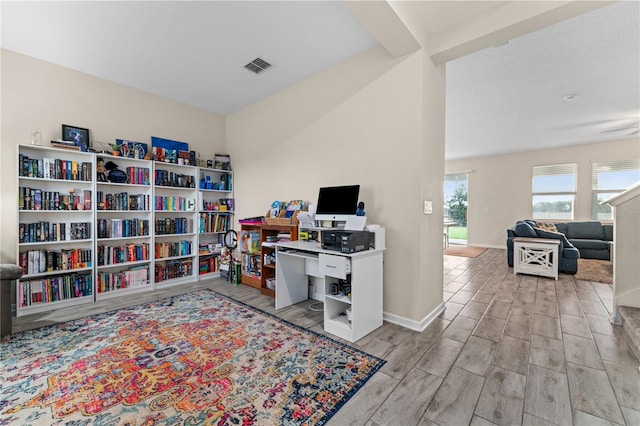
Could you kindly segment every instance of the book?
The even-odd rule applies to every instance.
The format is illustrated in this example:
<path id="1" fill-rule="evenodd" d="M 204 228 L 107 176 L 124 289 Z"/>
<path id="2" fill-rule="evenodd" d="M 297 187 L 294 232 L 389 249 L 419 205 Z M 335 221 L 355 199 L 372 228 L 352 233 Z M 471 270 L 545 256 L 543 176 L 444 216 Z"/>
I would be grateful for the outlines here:
<path id="1" fill-rule="evenodd" d="M 227 170 L 231 170 L 230 161 L 230 155 L 226 154 L 218 154 L 216 153 L 214 157 L 214 161 L 213 168 L 216 169 Z"/>

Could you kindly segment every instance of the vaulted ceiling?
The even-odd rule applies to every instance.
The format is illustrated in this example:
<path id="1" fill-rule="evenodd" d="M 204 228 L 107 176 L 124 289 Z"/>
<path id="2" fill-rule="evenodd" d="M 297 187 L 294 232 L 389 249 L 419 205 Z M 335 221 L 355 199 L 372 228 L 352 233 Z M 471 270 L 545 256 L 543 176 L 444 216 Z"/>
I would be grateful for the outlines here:
<path id="1" fill-rule="evenodd" d="M 353 9 L 371 6 L 357 2 L 321 1 L 279 2 L 275 1 L 143 2 L 97 1 L 78 2 L 1 2 L 2 47 L 220 114 L 229 114 L 345 60 L 385 41 L 359 18 Z M 433 53 L 436 61 L 447 61 L 447 105 L 446 158 L 452 159 L 627 138 L 638 124 L 640 109 L 640 9 L 636 0 L 595 7 L 580 15 L 508 40 L 496 33 L 499 44 L 464 55 L 458 51 Z M 416 20 L 434 45 L 444 45 L 463 29 L 475 27 L 480 16 L 498 15 L 507 8 L 527 8 L 526 2 L 479 1 L 419 1 L 394 3 Z M 257 57 L 273 65 L 257 75 L 243 67 Z"/>

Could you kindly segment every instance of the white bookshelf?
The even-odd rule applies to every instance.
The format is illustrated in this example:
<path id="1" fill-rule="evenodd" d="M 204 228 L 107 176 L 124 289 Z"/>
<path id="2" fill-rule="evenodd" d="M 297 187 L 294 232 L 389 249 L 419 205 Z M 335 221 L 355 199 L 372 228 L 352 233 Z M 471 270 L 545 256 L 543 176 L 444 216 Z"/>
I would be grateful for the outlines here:
<path id="1" fill-rule="evenodd" d="M 196 230 L 197 218 L 198 184 L 197 167 L 160 162 L 154 162 L 154 194 L 153 205 L 154 215 L 153 232 L 154 256 L 152 276 L 156 287 L 176 285 L 197 280 L 197 252 L 198 242 Z"/>
<path id="2" fill-rule="evenodd" d="M 223 239 L 225 231 L 233 229 L 233 218 L 235 203 L 233 196 L 233 172 L 229 170 L 223 170 L 199 167 L 198 171 L 198 221 L 197 225 L 198 241 L 197 253 L 198 257 L 198 274 L 201 279 L 218 276 L 220 275 L 219 264 L 221 249 L 224 245 Z"/>
<path id="3" fill-rule="evenodd" d="M 103 182 L 97 175 L 96 190 L 96 300 L 102 300 L 130 293 L 153 290 L 153 283 L 151 279 L 153 258 L 152 237 L 153 214 L 152 207 L 153 162 L 147 160 L 98 154 L 96 160 L 102 159 L 106 163 L 110 161 L 127 175 L 127 183 Z"/>
<path id="4" fill-rule="evenodd" d="M 163 287 L 191 282 L 219 275 L 218 261 L 225 231 L 233 228 L 233 208 L 225 201 L 233 198 L 233 172 L 229 171 L 41 146 L 18 145 L 18 212 L 19 240 L 16 245 L 16 258 L 25 271 L 16 288 L 16 311 L 19 316 L 108 299 L 123 295 L 156 290 Z M 115 163 L 127 176 L 127 182 L 118 183 L 103 179 L 97 175 L 98 159 Z M 199 275 L 200 260 L 216 265 L 214 269 Z M 200 179 L 207 176 L 217 186 L 210 188 L 199 188 Z M 207 217 L 207 227 L 200 229 L 200 215 Z M 66 168 L 62 176 L 62 159 Z M 199 251 L 201 243 L 206 250 Z M 63 252 L 65 261 L 61 262 Z"/>
<path id="5" fill-rule="evenodd" d="M 17 261 L 25 272 L 16 286 L 16 315 L 20 316 L 68 306 L 93 302 L 95 290 L 93 268 L 95 257 L 93 244 L 95 215 L 94 207 L 95 199 L 95 155 L 84 152 L 21 144 L 18 149 L 18 227 Z"/>

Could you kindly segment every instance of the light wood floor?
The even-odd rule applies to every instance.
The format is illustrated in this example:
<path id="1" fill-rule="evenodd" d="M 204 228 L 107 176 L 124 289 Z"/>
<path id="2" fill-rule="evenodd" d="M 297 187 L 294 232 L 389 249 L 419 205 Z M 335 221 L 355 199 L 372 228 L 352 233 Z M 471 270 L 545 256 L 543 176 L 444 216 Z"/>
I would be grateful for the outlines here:
<path id="1" fill-rule="evenodd" d="M 640 365 L 618 328 L 609 323 L 612 292 L 609 285 L 577 280 L 562 273 L 559 280 L 516 275 L 507 267 L 505 250 L 489 249 L 475 259 L 444 255 L 443 288 L 447 309 L 422 332 L 417 332 L 386 322 L 382 327 L 355 343 L 357 347 L 385 359 L 388 363 L 330 420 L 329 425 L 488 425 L 495 424 L 518 425 L 584 425 L 615 424 L 640 425 Z M 169 288 L 158 292 L 20 318 L 14 321 L 15 331 L 81 317 L 199 288 L 209 288 L 323 334 L 322 313 L 309 310 L 309 301 L 275 312 L 272 299 L 247 286 L 236 286 L 218 279 L 185 286 Z"/>

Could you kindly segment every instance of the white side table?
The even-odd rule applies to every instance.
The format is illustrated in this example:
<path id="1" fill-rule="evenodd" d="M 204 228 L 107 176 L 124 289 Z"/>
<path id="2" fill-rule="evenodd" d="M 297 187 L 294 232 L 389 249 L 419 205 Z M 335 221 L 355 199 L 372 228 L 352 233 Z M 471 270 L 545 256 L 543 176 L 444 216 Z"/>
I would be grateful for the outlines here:
<path id="1" fill-rule="evenodd" d="M 534 275 L 551 277 L 557 280 L 558 276 L 559 247 L 560 241 L 552 239 L 531 238 L 518 237 L 513 239 L 514 245 L 514 274 L 521 273 Z"/>

